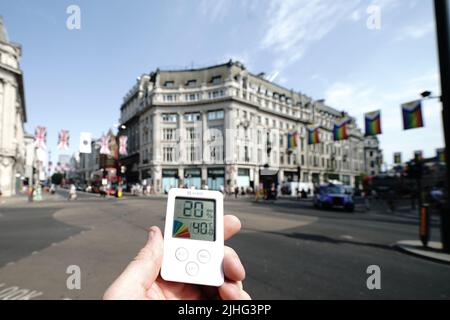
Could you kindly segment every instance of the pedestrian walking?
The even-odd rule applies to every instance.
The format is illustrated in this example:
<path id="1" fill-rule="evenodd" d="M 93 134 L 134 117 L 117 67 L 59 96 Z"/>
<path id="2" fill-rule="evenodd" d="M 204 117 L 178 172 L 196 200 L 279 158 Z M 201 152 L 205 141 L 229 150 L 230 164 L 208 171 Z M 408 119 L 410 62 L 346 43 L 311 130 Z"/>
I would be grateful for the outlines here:
<path id="1" fill-rule="evenodd" d="M 77 199 L 77 195 L 76 188 L 74 184 L 71 184 L 69 194 L 68 200 L 70 201 L 71 200 L 75 200 Z"/>

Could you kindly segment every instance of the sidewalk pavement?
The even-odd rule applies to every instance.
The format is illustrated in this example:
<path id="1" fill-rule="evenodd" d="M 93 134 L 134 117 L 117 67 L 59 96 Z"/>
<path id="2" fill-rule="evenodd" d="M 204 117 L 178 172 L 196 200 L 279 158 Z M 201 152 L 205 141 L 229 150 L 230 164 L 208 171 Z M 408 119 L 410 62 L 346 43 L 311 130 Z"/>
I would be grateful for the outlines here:
<path id="1" fill-rule="evenodd" d="M 450 254 L 442 252 L 442 243 L 433 241 L 428 242 L 428 246 L 426 247 L 423 246 L 421 241 L 417 240 L 404 240 L 396 242 L 395 246 L 400 250 L 423 258 L 445 263 L 450 263 Z"/>
<path id="2" fill-rule="evenodd" d="M 13 195 L 15 196 L 3 197 L 5 196 L 0 197 L 0 206 L 2 205 L 19 204 L 28 202 L 28 196 L 23 194 Z"/>
<path id="3" fill-rule="evenodd" d="M 0 197 L 0 206 L 3 206 L 23 204 L 29 203 L 28 197 L 29 196 L 23 193 L 21 193 L 12 196 L 6 197 Z M 42 200 L 40 201 L 32 201 L 36 203 L 42 202 L 45 202 L 64 199 L 65 198 L 57 194 L 51 195 L 48 193 L 43 193 L 42 196 Z"/>

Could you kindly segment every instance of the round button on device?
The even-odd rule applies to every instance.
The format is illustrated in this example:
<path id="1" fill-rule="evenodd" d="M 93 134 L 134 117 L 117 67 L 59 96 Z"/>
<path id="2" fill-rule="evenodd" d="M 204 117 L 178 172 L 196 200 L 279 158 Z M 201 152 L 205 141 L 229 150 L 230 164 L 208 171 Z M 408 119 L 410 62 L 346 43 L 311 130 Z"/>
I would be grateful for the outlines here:
<path id="1" fill-rule="evenodd" d="M 180 261 L 185 261 L 188 257 L 188 252 L 185 248 L 181 247 L 177 249 L 175 253 L 176 258 Z"/>
<path id="2" fill-rule="evenodd" d="M 202 263 L 206 263 L 209 262 L 211 257 L 209 252 L 206 250 L 200 250 L 197 255 L 198 261 Z"/>
<path id="3" fill-rule="evenodd" d="M 197 275 L 198 271 L 199 271 L 199 267 L 198 267 L 197 263 L 193 262 L 188 262 L 186 266 L 186 273 L 191 276 L 193 276 Z"/>

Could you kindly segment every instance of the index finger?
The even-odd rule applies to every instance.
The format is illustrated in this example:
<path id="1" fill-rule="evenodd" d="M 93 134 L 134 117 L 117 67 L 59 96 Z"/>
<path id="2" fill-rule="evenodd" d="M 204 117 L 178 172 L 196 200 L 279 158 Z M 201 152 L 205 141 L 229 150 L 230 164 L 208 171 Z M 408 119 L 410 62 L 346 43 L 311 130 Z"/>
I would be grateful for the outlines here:
<path id="1" fill-rule="evenodd" d="M 225 215 L 224 218 L 224 239 L 227 240 L 229 239 L 233 236 L 238 232 L 239 232 L 241 228 L 241 224 L 240 219 L 233 215 Z"/>

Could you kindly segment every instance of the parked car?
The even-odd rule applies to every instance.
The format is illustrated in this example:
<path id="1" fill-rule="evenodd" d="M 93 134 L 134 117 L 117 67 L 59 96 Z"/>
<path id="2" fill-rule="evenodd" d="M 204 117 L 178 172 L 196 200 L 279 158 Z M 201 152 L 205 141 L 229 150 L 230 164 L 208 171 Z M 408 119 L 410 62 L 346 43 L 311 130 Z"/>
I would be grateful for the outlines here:
<path id="1" fill-rule="evenodd" d="M 86 187 L 86 185 L 84 184 L 76 184 L 75 186 L 77 191 L 85 191 Z"/>
<path id="2" fill-rule="evenodd" d="M 328 185 L 319 186 L 316 191 L 313 202 L 315 207 L 323 209 L 342 208 L 349 212 L 354 212 L 354 203 L 352 195 L 348 193 L 344 186 L 338 185 L 334 185 L 330 184 Z"/>

